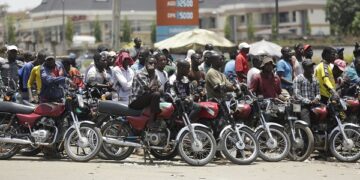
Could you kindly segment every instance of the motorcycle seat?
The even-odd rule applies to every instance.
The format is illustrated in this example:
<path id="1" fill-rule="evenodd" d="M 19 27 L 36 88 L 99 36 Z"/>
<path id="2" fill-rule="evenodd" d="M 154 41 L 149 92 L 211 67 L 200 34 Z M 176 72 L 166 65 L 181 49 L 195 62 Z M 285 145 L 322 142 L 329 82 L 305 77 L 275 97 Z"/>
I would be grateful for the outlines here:
<path id="1" fill-rule="evenodd" d="M 98 108 L 98 112 L 112 115 L 121 116 L 139 116 L 142 114 L 142 110 L 138 110 L 132 109 L 125 105 L 115 101 L 111 101 L 107 100 L 109 101 L 100 101 L 99 104 Z"/>
<path id="2" fill-rule="evenodd" d="M 1 101 L 0 104 L 0 112 L 12 113 L 21 114 L 29 114 L 35 111 L 35 107 L 31 106 L 29 106 L 12 102 L 7 102 Z"/>

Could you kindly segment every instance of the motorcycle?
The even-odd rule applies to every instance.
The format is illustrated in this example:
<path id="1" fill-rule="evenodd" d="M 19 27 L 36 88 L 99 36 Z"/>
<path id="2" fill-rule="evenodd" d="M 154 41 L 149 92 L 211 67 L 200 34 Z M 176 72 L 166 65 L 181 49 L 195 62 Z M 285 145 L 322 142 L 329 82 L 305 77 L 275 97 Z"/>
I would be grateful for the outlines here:
<path id="1" fill-rule="evenodd" d="M 100 150 L 102 142 L 102 137 L 99 129 L 95 128 L 93 122 L 87 121 L 79 122 L 78 118 L 74 111 L 77 106 L 81 106 L 78 101 L 75 93 L 68 91 L 65 94 L 65 103 L 41 103 L 35 107 L 19 104 L 12 102 L 0 102 L 0 112 L 6 116 L 0 123 L 0 159 L 8 159 L 12 157 L 24 146 L 31 146 L 35 148 L 44 147 L 56 147 L 59 153 L 64 150 L 70 159 L 80 162 L 85 162 L 90 160 L 95 157 Z"/>
<path id="2" fill-rule="evenodd" d="M 352 91 L 352 93 L 350 93 L 354 96 L 343 96 L 343 98 L 347 105 L 347 109 L 345 112 L 347 116 L 346 122 L 353 123 L 359 125 L 360 125 L 360 117 L 359 119 L 360 113 L 360 85 L 357 85 L 357 84 L 347 88 L 348 91 Z"/>
<path id="3" fill-rule="evenodd" d="M 313 132 L 315 141 L 315 149 L 321 152 L 325 152 L 329 150 L 334 157 L 338 160 L 344 162 L 352 162 L 356 161 L 360 159 L 360 142 L 359 144 L 360 135 L 359 126 L 351 123 L 343 123 L 346 119 L 346 113 L 347 108 L 346 103 L 344 99 L 331 97 L 328 102 L 327 106 L 322 105 L 318 106 L 312 108 L 311 113 L 311 128 Z"/>
<path id="4" fill-rule="evenodd" d="M 276 114 L 278 120 L 280 120 L 280 124 L 284 125 L 287 132 L 290 138 L 291 142 L 291 146 L 289 154 L 289 158 L 294 161 L 303 161 L 307 159 L 311 155 L 314 150 L 314 136 L 310 128 L 308 123 L 298 118 L 298 114 L 301 113 L 301 102 L 287 97 L 287 100 L 283 101 L 279 99 L 274 99 L 275 108 L 275 112 L 272 114 Z"/>
<path id="5" fill-rule="evenodd" d="M 191 123 L 186 112 L 186 108 L 183 100 L 172 94 L 166 94 L 171 103 L 163 102 L 160 105 L 161 113 L 157 115 L 156 124 L 155 128 L 147 128 L 146 126 L 150 118 L 150 109 L 146 108 L 143 110 L 134 110 L 122 104 L 111 101 L 100 101 L 98 109 L 98 113 L 108 114 L 114 117 L 119 117 L 114 120 L 107 122 L 102 128 L 103 137 L 104 143 L 102 147 L 102 151 L 106 156 L 120 160 L 127 158 L 133 152 L 134 148 L 144 148 L 145 162 L 148 151 L 156 157 L 167 159 L 174 156 L 178 153 L 184 161 L 191 165 L 198 166 L 203 166 L 210 162 L 214 157 L 216 149 L 216 142 L 209 128 L 201 124 Z"/>

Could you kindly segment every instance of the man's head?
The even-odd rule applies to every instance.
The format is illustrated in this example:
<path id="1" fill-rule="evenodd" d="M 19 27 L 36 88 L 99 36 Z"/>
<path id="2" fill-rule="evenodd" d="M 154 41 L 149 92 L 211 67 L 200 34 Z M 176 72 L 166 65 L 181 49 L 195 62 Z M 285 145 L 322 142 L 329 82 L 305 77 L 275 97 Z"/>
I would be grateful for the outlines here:
<path id="1" fill-rule="evenodd" d="M 270 57 L 265 57 L 263 60 L 261 66 L 260 64 L 260 68 L 261 68 L 263 72 L 268 73 L 272 73 L 275 66 L 273 59 Z"/>
<path id="2" fill-rule="evenodd" d="M 63 60 L 61 61 L 64 68 L 66 72 L 69 72 L 70 71 L 71 63 L 71 59 L 67 58 L 63 58 L 65 59 L 61 59 Z"/>
<path id="3" fill-rule="evenodd" d="M 102 44 L 98 46 L 97 51 L 99 53 L 103 52 L 104 51 L 108 51 L 111 49 L 106 45 Z"/>
<path id="4" fill-rule="evenodd" d="M 357 72 L 360 72 L 360 56 L 359 56 L 355 58 L 354 63 L 355 68 Z"/>
<path id="5" fill-rule="evenodd" d="M 252 63 L 255 68 L 260 69 L 260 68 L 262 61 L 261 59 L 263 59 L 259 56 L 253 56 L 251 60 L 252 60 Z"/>
<path id="6" fill-rule="evenodd" d="M 344 60 L 344 56 L 343 51 L 344 53 L 344 48 L 336 48 L 337 54 L 337 58 L 340 59 Z"/>
<path id="7" fill-rule="evenodd" d="M 44 49 L 42 50 L 40 50 L 37 54 L 36 61 L 36 65 L 40 65 L 43 64 L 47 55 L 47 51 Z"/>
<path id="8" fill-rule="evenodd" d="M 304 47 L 302 43 L 298 43 L 294 45 L 295 56 L 303 56 Z"/>
<path id="9" fill-rule="evenodd" d="M 191 55 L 191 62 L 192 66 L 198 66 L 203 62 L 200 54 L 196 53 L 195 53 Z"/>
<path id="10" fill-rule="evenodd" d="M 329 63 L 333 63 L 335 61 L 336 57 L 336 50 L 334 48 L 330 47 L 326 47 L 323 49 L 322 56 L 323 60 L 324 60 Z"/>
<path id="11" fill-rule="evenodd" d="M 314 73 L 314 67 L 315 63 L 311 61 L 313 60 L 310 59 L 306 59 L 302 62 L 302 66 L 304 70 L 304 75 L 308 77 L 311 77 Z"/>
<path id="12" fill-rule="evenodd" d="M 243 53 L 248 54 L 250 49 L 250 45 L 248 43 L 244 42 L 240 43 L 238 47 L 239 51 Z"/>
<path id="13" fill-rule="evenodd" d="M 11 45 L 7 47 L 7 56 L 9 61 L 14 62 L 16 60 L 18 52 L 18 48 L 14 45 Z"/>
<path id="14" fill-rule="evenodd" d="M 168 62 L 167 57 L 162 53 L 160 52 L 155 55 L 156 63 L 156 69 L 161 70 L 159 71 L 163 71 Z"/>
<path id="15" fill-rule="evenodd" d="M 156 60 L 153 56 L 149 56 L 146 60 L 145 63 L 145 67 L 147 71 L 149 74 L 153 74 L 155 72 Z"/>
<path id="16" fill-rule="evenodd" d="M 282 56 L 284 60 L 290 60 L 292 55 L 293 55 L 293 53 L 289 47 L 283 47 L 281 50 Z"/>
<path id="17" fill-rule="evenodd" d="M 360 46 L 358 42 L 356 42 L 354 48 L 353 52 L 354 58 L 356 58 L 360 56 Z"/>
<path id="18" fill-rule="evenodd" d="M 24 58 L 24 62 L 29 62 L 34 60 L 34 54 L 32 52 L 28 51 L 24 51 L 22 54 L 23 58 Z"/>
<path id="19" fill-rule="evenodd" d="M 56 67 L 55 58 L 54 54 L 52 53 L 47 53 L 44 63 L 44 66 L 50 69 L 54 69 Z"/>
<path id="20" fill-rule="evenodd" d="M 140 48 L 142 43 L 142 40 L 140 38 L 136 37 L 134 40 L 134 43 L 136 48 Z"/>
<path id="21" fill-rule="evenodd" d="M 212 44 L 210 43 L 209 43 L 205 45 L 205 50 L 212 51 L 210 50 L 214 50 L 214 48 Z"/>
<path id="22" fill-rule="evenodd" d="M 212 51 L 206 51 L 203 57 L 203 60 L 207 66 L 211 66 L 212 64 L 210 58 L 209 60 L 210 55 L 211 57 Z"/>
<path id="23" fill-rule="evenodd" d="M 99 69 L 101 71 L 107 67 L 107 62 L 106 58 L 99 53 L 95 53 L 93 59 L 94 57 L 94 63 L 97 69 Z"/>
<path id="24" fill-rule="evenodd" d="M 181 77 L 183 76 L 187 76 L 189 74 L 190 68 L 190 63 L 188 61 L 184 60 L 179 60 L 177 63 L 177 76 Z"/>
<path id="25" fill-rule="evenodd" d="M 311 59 L 313 55 L 313 51 L 311 46 L 309 44 L 305 44 L 307 45 L 304 45 L 304 57 L 307 59 Z"/>
<path id="26" fill-rule="evenodd" d="M 144 48 L 140 50 L 138 58 L 139 59 L 139 63 L 143 65 L 144 65 L 146 60 L 150 55 L 149 49 L 145 48 Z"/>
<path id="27" fill-rule="evenodd" d="M 210 51 L 211 53 L 208 59 L 211 63 L 211 66 L 216 69 L 217 69 L 221 68 L 224 64 L 224 60 L 223 56 L 219 53 L 215 51 Z"/>

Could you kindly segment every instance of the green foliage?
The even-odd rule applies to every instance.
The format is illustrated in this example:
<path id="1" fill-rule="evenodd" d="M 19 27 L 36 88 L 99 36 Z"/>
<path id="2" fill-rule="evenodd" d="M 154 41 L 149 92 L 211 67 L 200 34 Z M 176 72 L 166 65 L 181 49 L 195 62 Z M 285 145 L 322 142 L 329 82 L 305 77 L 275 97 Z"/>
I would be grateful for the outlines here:
<path id="1" fill-rule="evenodd" d="M 306 35 L 310 36 L 311 34 L 311 27 L 309 17 L 307 13 L 306 15 L 305 30 L 305 35 Z"/>
<path id="2" fill-rule="evenodd" d="M 97 43 L 102 41 L 102 32 L 100 24 L 98 17 L 97 15 L 96 18 L 94 26 L 94 35 L 96 40 L 96 44 Z"/>
<path id="3" fill-rule="evenodd" d="M 73 23 L 72 19 L 71 18 L 67 18 L 66 24 L 65 37 L 66 41 L 69 43 L 71 43 L 73 39 L 74 30 Z"/>
<path id="4" fill-rule="evenodd" d="M 360 11 L 360 5 L 359 0 L 328 0 L 326 6 L 326 18 L 330 23 L 332 27 L 331 28 L 332 31 L 338 34 L 348 35 L 352 33 L 352 23 L 354 20 L 356 13 Z"/>
<path id="5" fill-rule="evenodd" d="M 354 35 L 359 36 L 360 34 L 360 12 L 357 12 L 355 17 L 352 23 L 352 31 Z"/>
<path id="6" fill-rule="evenodd" d="M 15 32 L 16 30 L 14 24 L 14 18 L 11 16 L 7 16 L 6 20 L 7 32 L 7 37 L 6 39 L 8 44 L 15 44 L 16 42 L 16 32 Z"/>
<path id="7" fill-rule="evenodd" d="M 252 15 L 250 12 L 248 15 L 247 13 L 247 35 L 249 40 L 250 40 L 254 39 L 255 35 L 254 36 L 255 31 L 254 26 Z"/>
<path id="8" fill-rule="evenodd" d="M 151 26 L 151 39 L 152 43 L 155 43 L 156 41 L 156 35 L 157 31 L 156 33 L 156 27 L 157 29 L 156 24 L 154 20 Z"/>
<path id="9" fill-rule="evenodd" d="M 276 23 L 276 17 L 277 16 L 273 15 L 271 21 L 271 31 L 272 39 L 276 39 L 277 38 Z"/>
<path id="10" fill-rule="evenodd" d="M 123 23 L 123 27 L 122 40 L 124 42 L 130 42 L 131 40 L 131 28 L 130 23 L 127 18 L 127 17 L 126 15 Z"/>
<path id="11" fill-rule="evenodd" d="M 232 35 L 232 29 L 230 23 L 230 22 L 232 18 L 229 16 L 226 18 L 226 20 L 224 28 L 224 32 L 225 38 L 230 39 L 231 39 Z"/>

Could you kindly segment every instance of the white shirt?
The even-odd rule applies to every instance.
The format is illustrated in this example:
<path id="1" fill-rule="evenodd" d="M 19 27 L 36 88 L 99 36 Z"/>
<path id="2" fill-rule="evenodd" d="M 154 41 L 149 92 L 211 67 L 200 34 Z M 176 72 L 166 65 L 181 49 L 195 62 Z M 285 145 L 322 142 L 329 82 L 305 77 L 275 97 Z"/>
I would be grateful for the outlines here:
<path id="1" fill-rule="evenodd" d="M 168 75 L 166 71 L 161 71 L 157 69 L 155 69 L 155 72 L 157 76 L 161 86 L 160 89 L 164 90 L 165 83 L 168 81 Z"/>
<path id="2" fill-rule="evenodd" d="M 131 94 L 131 88 L 135 74 L 133 70 L 130 67 L 126 69 L 122 68 L 120 68 L 117 66 L 113 68 L 113 76 L 115 89 L 117 90 L 119 101 L 123 101 L 127 103 L 125 104 L 128 104 L 129 97 Z"/>
<path id="3" fill-rule="evenodd" d="M 253 76 L 260 73 L 260 70 L 254 67 L 253 67 L 248 71 L 247 76 L 247 83 L 248 87 L 250 87 L 251 81 L 253 78 Z"/>
<path id="4" fill-rule="evenodd" d="M 106 82 L 111 82 L 111 74 L 107 73 L 105 69 L 101 74 L 97 69 L 96 66 L 92 66 L 87 73 L 85 81 L 87 84 L 94 85 L 98 83 L 99 84 L 104 84 L 106 80 Z"/>

